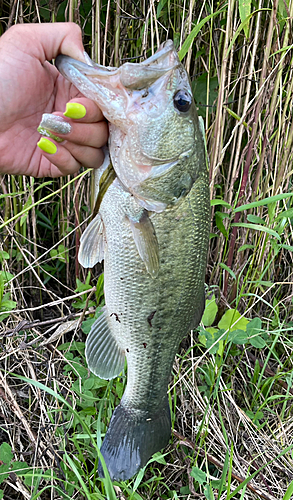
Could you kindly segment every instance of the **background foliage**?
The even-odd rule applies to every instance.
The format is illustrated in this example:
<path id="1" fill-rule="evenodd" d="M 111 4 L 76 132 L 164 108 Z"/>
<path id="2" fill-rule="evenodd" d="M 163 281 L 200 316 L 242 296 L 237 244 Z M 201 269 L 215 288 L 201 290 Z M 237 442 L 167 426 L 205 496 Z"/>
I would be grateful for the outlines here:
<path id="1" fill-rule="evenodd" d="M 152 460 L 148 468 L 131 481 L 112 484 L 106 479 L 102 483 L 97 474 L 98 448 L 113 410 L 124 390 L 125 375 L 113 381 L 103 381 L 88 372 L 84 357 L 84 340 L 103 301 L 101 267 L 86 275 L 76 262 L 81 225 L 91 213 L 91 181 L 89 173 L 70 179 L 35 179 L 18 176 L 0 176 L 0 208 L 0 498 L 23 498 L 134 499 L 173 498 L 242 499 L 259 498 L 288 500 L 293 496 L 292 381 L 292 222 L 293 216 L 292 193 L 292 83 L 292 1 L 246 0 L 224 2 L 172 0 L 149 1 L 29 0 L 2 1 L 0 5 L 0 29 L 2 34 L 13 23 L 75 21 L 82 27 L 86 51 L 99 63 L 118 66 L 127 60 L 139 61 L 153 53 L 161 41 L 172 38 L 190 75 L 196 104 L 205 123 L 210 169 L 212 215 L 211 236 L 207 273 L 207 306 L 201 327 L 183 342 L 174 366 L 174 374 L 169 393 L 174 432 L 170 446 Z"/>

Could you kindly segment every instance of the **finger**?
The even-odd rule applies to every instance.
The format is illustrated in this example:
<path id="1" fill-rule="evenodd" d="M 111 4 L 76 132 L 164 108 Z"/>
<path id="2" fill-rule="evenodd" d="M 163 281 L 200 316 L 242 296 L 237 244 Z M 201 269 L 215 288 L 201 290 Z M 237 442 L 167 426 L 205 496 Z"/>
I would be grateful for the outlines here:
<path id="1" fill-rule="evenodd" d="M 101 110 L 96 103 L 92 100 L 82 96 L 83 97 L 78 97 L 71 100 L 66 104 L 66 108 L 64 113 L 64 116 L 70 119 L 78 120 L 78 123 L 92 123 L 101 121 L 105 120 Z"/>
<path id="2" fill-rule="evenodd" d="M 108 124 L 104 121 L 96 123 L 75 123 L 71 121 L 66 121 L 61 117 L 57 115 L 44 114 L 40 125 L 37 130 L 43 136 L 51 138 L 57 142 L 61 142 L 64 140 L 83 146 L 87 146 L 100 148 L 106 144 L 108 139 Z"/>
<path id="3" fill-rule="evenodd" d="M 15 46 L 17 46 L 27 53 L 39 59 L 42 64 L 47 60 L 51 60 L 61 53 L 79 60 L 85 62 L 83 54 L 84 50 L 82 42 L 81 29 L 74 23 L 43 23 L 39 24 L 19 24 L 12 27 L 3 35 L 3 39 L 10 42 Z"/>
<path id="4" fill-rule="evenodd" d="M 61 175 L 67 175 L 75 173 L 80 169 L 81 165 L 87 168 L 97 168 L 102 164 L 104 157 L 103 151 L 100 149 L 88 147 L 73 145 L 68 150 L 63 144 L 57 143 L 51 139 L 45 138 L 41 138 L 38 144 L 38 146 L 41 150 L 43 157 L 47 159 L 52 165 L 45 161 L 41 162 L 38 177 L 45 176 L 57 177 Z"/>
<path id="5" fill-rule="evenodd" d="M 105 145 L 108 139 L 108 126 L 105 120 L 96 122 L 95 120 L 102 118 L 99 108 L 89 100 L 85 99 L 82 101 L 88 101 L 89 119 L 94 120 L 93 123 L 82 122 L 82 120 L 76 120 L 65 118 L 58 112 L 51 114 L 43 114 L 41 122 L 38 130 L 43 136 L 48 136 L 54 139 L 57 135 L 60 139 L 65 139 L 76 144 L 100 148 Z M 73 104 L 81 105 L 83 109 L 87 109 L 84 106 L 78 103 Z"/>

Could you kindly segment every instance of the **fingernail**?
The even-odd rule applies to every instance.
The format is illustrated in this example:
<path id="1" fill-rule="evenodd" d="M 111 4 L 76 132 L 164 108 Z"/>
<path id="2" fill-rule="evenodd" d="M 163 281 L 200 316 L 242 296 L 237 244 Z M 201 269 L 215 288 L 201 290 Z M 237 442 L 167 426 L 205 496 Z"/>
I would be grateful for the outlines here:
<path id="1" fill-rule="evenodd" d="M 56 153 L 57 149 L 57 146 L 48 139 L 43 137 L 42 137 L 37 144 L 38 147 L 43 151 L 47 153 L 52 154 Z"/>
<path id="2" fill-rule="evenodd" d="M 65 140 L 61 138 L 57 136 L 56 136 L 48 130 L 40 126 L 37 129 L 37 130 L 41 135 L 52 139 L 59 143 L 65 142 L 63 141 Z"/>
<path id="3" fill-rule="evenodd" d="M 66 134 L 70 133 L 72 128 L 70 124 L 63 117 L 52 114 L 51 114 L 46 113 L 42 115 L 42 119 L 39 127 L 47 130 L 53 132 L 61 134 Z"/>
<path id="4" fill-rule="evenodd" d="M 75 119 L 79 119 L 84 117 L 86 114 L 86 109 L 83 105 L 78 103 L 73 103 L 71 102 L 66 104 L 66 111 L 64 112 L 64 116 Z"/>

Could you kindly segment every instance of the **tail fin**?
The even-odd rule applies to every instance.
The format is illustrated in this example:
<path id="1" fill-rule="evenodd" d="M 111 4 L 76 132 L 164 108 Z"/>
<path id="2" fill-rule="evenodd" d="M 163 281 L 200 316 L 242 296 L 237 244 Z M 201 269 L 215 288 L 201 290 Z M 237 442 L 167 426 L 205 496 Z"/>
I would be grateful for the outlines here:
<path id="1" fill-rule="evenodd" d="M 144 467 L 152 455 L 167 445 L 170 438 L 171 430 L 171 426 L 170 411 L 167 399 L 162 408 L 154 415 L 148 412 L 127 407 L 120 403 L 113 413 L 112 418 L 101 448 L 101 452 L 104 458 L 112 481 L 117 480 L 125 480 L 130 478 L 139 471 L 140 468 Z M 102 467 L 100 462 L 99 467 L 99 472 L 100 478 L 104 476 Z"/>

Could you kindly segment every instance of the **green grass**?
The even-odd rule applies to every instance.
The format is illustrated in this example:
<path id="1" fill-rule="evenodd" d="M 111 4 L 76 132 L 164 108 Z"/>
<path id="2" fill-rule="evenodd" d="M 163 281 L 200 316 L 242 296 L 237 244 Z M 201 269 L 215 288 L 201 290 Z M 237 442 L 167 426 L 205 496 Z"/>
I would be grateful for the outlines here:
<path id="1" fill-rule="evenodd" d="M 127 373 L 109 383 L 87 372 L 84 354 L 84 343 L 97 308 L 103 304 L 101 267 L 96 267 L 90 275 L 77 266 L 76 227 L 90 216 L 92 206 L 90 173 L 83 172 L 80 178 L 35 180 L 19 176 L 1 176 L 0 184 L 0 498 L 15 499 L 185 499 L 197 498 L 246 500 L 262 498 L 288 500 L 292 497 L 293 451 L 293 409 L 292 232 L 293 209 L 292 202 L 292 30 L 293 3 L 254 2 L 250 1 L 207 3 L 161 0 L 157 2 L 71 2 L 66 0 L 49 4 L 42 0 L 38 5 L 41 21 L 74 20 L 82 26 L 86 50 L 96 60 L 105 65 L 121 64 L 124 59 L 150 55 L 159 42 L 172 37 L 190 74 L 196 104 L 205 124 L 210 167 L 212 210 L 211 236 L 207 272 L 207 306 L 200 328 L 183 341 L 175 362 L 169 392 L 173 433 L 169 446 L 151 460 L 148 466 L 130 481 L 112 484 L 107 478 L 101 482 L 97 472 L 100 445 L 113 411 L 122 396 Z M 31 3 L 20 0 L 12 9 L 7 1 L 0 4 L 0 25 L 2 32 L 15 22 L 37 22 L 36 9 Z"/>

